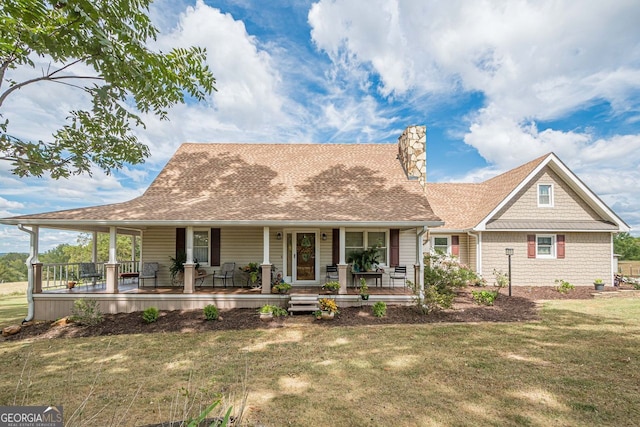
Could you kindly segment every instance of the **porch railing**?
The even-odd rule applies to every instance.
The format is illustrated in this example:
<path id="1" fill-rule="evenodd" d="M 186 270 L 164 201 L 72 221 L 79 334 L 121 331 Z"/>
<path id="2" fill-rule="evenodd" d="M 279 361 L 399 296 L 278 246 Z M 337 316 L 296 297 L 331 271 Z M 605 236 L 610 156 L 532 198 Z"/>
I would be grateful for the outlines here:
<path id="1" fill-rule="evenodd" d="M 74 281 L 81 285 L 80 272 L 80 263 L 50 263 L 48 264 L 43 264 L 42 271 L 42 289 L 46 290 L 63 288 L 67 287 L 68 282 Z M 138 272 L 139 266 L 139 261 L 118 261 L 119 265 L 119 273 Z M 104 262 L 96 262 L 96 270 L 104 281 L 105 275 Z"/>

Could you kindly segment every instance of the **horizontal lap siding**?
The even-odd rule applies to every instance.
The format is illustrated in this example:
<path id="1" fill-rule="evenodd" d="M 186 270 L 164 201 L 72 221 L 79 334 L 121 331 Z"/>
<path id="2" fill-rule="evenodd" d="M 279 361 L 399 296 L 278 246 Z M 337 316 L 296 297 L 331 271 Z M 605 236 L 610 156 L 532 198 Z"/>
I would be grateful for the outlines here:
<path id="1" fill-rule="evenodd" d="M 417 257 L 416 251 L 417 237 L 415 228 L 406 231 L 400 230 L 399 261 L 400 265 L 405 265 L 407 268 L 407 279 L 413 282 L 414 278 L 414 267 Z M 383 286 L 388 286 L 389 282 L 389 278 L 388 275 L 384 275 L 383 282 Z"/>
<path id="2" fill-rule="evenodd" d="M 151 228 L 143 232 L 142 247 L 142 253 L 141 257 L 143 262 L 158 262 L 160 267 L 158 273 L 158 285 L 167 286 L 171 284 L 170 267 L 171 263 L 170 258 L 175 257 L 176 239 L 176 229 L 171 227 L 161 227 L 157 228 Z M 145 280 L 143 284 L 146 286 L 153 286 L 152 280 Z"/>
<path id="3" fill-rule="evenodd" d="M 555 279 L 565 280 L 575 285 L 592 285 L 594 278 L 602 278 L 610 286 L 611 276 L 611 238 L 609 233 L 557 233 L 565 235 L 566 258 L 562 259 L 527 258 L 527 235 L 532 233 L 498 232 L 484 232 L 483 237 L 483 257 L 482 261 L 484 277 L 491 283 L 494 281 L 493 270 L 497 269 L 504 273 L 508 272 L 508 259 L 505 253 L 505 248 L 509 247 L 515 249 L 512 258 L 512 282 L 514 286 L 536 286 L 555 285 Z"/>

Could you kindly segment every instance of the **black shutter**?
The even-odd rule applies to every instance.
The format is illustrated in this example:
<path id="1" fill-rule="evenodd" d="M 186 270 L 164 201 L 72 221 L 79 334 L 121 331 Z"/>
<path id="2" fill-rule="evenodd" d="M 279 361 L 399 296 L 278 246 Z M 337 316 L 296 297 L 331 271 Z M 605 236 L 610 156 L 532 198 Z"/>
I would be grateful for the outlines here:
<path id="1" fill-rule="evenodd" d="M 340 234 L 339 229 L 333 229 L 332 232 L 332 263 L 335 265 L 339 264 L 340 260 L 340 240 L 339 238 Z"/>
<path id="2" fill-rule="evenodd" d="M 211 228 L 210 244 L 210 248 L 211 266 L 219 266 L 221 257 L 220 254 L 221 228 Z"/>
<path id="3" fill-rule="evenodd" d="M 399 265 L 399 229 L 390 229 L 390 267 L 394 267 Z"/>
<path id="4" fill-rule="evenodd" d="M 186 253 L 186 229 L 184 228 L 176 228 L 176 240 L 175 244 L 176 248 L 176 257 L 178 257 L 178 255 L 182 253 Z"/>

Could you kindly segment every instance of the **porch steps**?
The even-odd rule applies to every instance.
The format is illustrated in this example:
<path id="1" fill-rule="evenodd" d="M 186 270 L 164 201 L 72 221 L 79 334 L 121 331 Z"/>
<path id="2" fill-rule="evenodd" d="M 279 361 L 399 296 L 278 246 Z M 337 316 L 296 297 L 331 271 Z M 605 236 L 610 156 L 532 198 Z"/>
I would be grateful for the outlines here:
<path id="1" fill-rule="evenodd" d="M 301 294 L 290 294 L 289 307 L 288 309 L 289 313 L 298 312 L 310 312 L 315 311 L 319 309 L 318 304 L 319 295 Z"/>

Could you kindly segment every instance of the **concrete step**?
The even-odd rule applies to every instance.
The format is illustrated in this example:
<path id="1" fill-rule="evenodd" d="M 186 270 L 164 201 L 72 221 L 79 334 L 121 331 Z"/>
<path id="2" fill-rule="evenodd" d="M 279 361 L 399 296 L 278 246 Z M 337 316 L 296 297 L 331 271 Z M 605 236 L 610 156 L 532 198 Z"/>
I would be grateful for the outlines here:
<path id="1" fill-rule="evenodd" d="M 318 295 L 300 294 L 291 294 L 290 296 L 288 312 L 301 312 L 305 311 L 308 312 L 315 311 L 319 309 L 318 304 Z"/>

